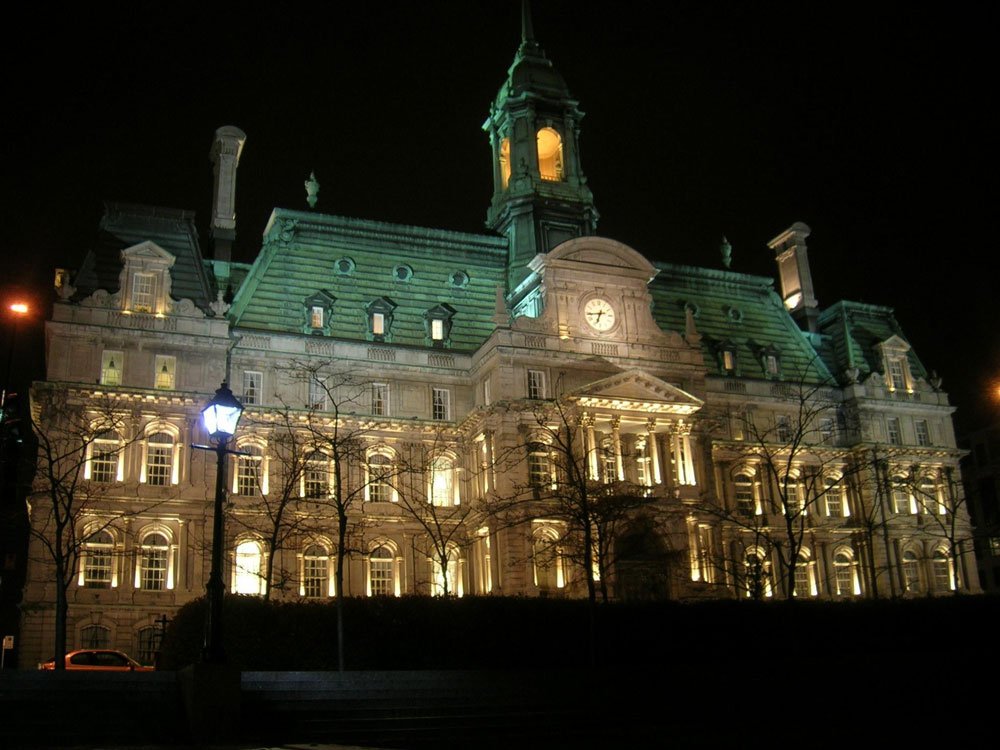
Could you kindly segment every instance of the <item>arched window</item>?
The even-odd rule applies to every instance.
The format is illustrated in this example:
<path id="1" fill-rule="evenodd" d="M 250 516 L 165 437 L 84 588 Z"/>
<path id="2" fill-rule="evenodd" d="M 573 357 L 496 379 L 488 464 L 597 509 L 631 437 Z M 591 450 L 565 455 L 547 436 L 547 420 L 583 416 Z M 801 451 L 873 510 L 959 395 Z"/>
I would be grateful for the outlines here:
<path id="1" fill-rule="evenodd" d="M 747 474 L 739 473 L 734 478 L 735 509 L 740 515 L 749 517 L 759 513 L 759 509 L 756 504 L 754 496 L 753 485 L 753 480 L 751 476 Z"/>
<path id="2" fill-rule="evenodd" d="M 266 491 L 263 487 L 264 481 L 264 456 L 263 449 L 258 445 L 254 444 L 242 445 L 238 450 L 248 455 L 239 455 L 236 467 L 235 485 L 234 490 L 236 494 L 249 497 L 256 496 Z"/>
<path id="3" fill-rule="evenodd" d="M 99 483 L 112 483 L 123 479 L 122 472 L 123 466 L 121 445 L 122 441 L 117 431 L 109 430 L 96 435 L 90 446 L 90 459 L 87 467 L 88 475 L 84 477 Z"/>
<path id="4" fill-rule="evenodd" d="M 459 505 L 459 500 L 456 489 L 454 460 L 448 456 L 438 456 L 432 460 L 430 468 L 430 497 L 433 505 L 440 507 Z"/>
<path id="5" fill-rule="evenodd" d="M 560 181 L 564 179 L 563 156 L 563 147 L 561 135 L 554 129 L 550 127 L 543 127 L 537 133 L 537 149 L 539 169 L 539 175 L 543 181 Z"/>
<path id="6" fill-rule="evenodd" d="M 233 573 L 233 593 L 240 594 L 259 595 L 263 593 L 264 588 L 263 565 L 263 558 L 261 544 L 254 540 L 244 540 L 237 545 L 235 552 L 235 563 Z"/>
<path id="7" fill-rule="evenodd" d="M 319 451 L 315 451 L 309 455 L 306 461 L 303 474 L 303 496 L 308 498 L 325 499 L 330 497 L 331 491 L 330 459 L 327 455 Z"/>
<path id="8" fill-rule="evenodd" d="M 441 596 L 445 594 L 461 597 L 464 593 L 461 572 L 460 552 L 457 546 L 449 545 L 447 549 L 447 564 L 443 570 L 440 560 L 436 558 L 431 561 L 433 573 L 432 595 Z"/>
<path id="9" fill-rule="evenodd" d="M 826 500 L 827 517 L 850 517 L 850 510 L 844 496 L 844 487 L 837 478 L 828 476 L 824 478 L 824 492 Z"/>
<path id="10" fill-rule="evenodd" d="M 945 592 L 952 591 L 956 588 L 954 579 L 952 561 L 945 550 L 939 548 L 934 551 L 931 562 L 931 567 L 933 576 L 934 590 L 937 592 Z"/>
<path id="11" fill-rule="evenodd" d="M 565 579 L 562 554 L 559 545 L 559 538 L 556 531 L 548 527 L 538 529 L 533 533 L 532 555 L 534 582 L 541 591 L 549 591 L 564 588 L 565 584 Z"/>
<path id="12" fill-rule="evenodd" d="M 918 558 L 915 552 L 911 550 L 903 551 L 902 560 L 902 568 L 905 588 L 908 593 L 919 593 L 921 590 L 921 586 L 919 564 Z"/>
<path id="13" fill-rule="evenodd" d="M 155 531 L 146 534 L 142 539 L 139 552 L 139 561 L 137 573 L 137 588 L 152 591 L 161 591 L 173 587 L 170 560 L 170 542 L 164 533 Z"/>
<path id="14" fill-rule="evenodd" d="M 90 588 L 109 588 L 118 583 L 115 579 L 113 562 L 114 542 L 112 535 L 105 528 L 90 534 L 85 540 L 82 547 L 81 571 L 78 584 Z"/>
<path id="15" fill-rule="evenodd" d="M 817 595 L 817 590 L 815 584 L 813 566 L 807 553 L 803 552 L 798 555 L 794 573 L 794 585 L 793 596 L 803 598 Z"/>
<path id="16" fill-rule="evenodd" d="M 836 594 L 840 596 L 855 596 L 861 593 L 854 560 L 852 555 L 845 550 L 839 550 L 835 553 L 833 562 Z"/>
<path id="17" fill-rule="evenodd" d="M 330 558 L 328 550 L 320 544 L 313 544 L 306 549 L 303 556 L 302 584 L 300 588 L 300 595 L 310 598 L 320 598 L 333 595 L 330 576 Z"/>
<path id="18" fill-rule="evenodd" d="M 162 635 L 162 631 L 157 626 L 147 626 L 138 630 L 136 634 L 136 646 L 134 654 L 137 661 L 144 665 L 155 665 L 156 655 L 159 649 Z"/>
<path id="19" fill-rule="evenodd" d="M 99 625 L 89 625 L 84 627 L 80 631 L 80 647 L 88 649 L 105 649 L 109 647 L 111 633 L 110 628 Z"/>
<path id="20" fill-rule="evenodd" d="M 386 544 L 375 547 L 370 553 L 368 559 L 368 576 L 367 587 L 369 596 L 399 596 L 396 572 L 395 557 L 393 549 Z"/>
<path id="21" fill-rule="evenodd" d="M 371 452 L 368 456 L 366 466 L 366 502 L 395 502 L 397 498 L 391 483 L 392 467 L 392 458 L 383 452 Z"/>
<path id="22" fill-rule="evenodd" d="M 146 460 L 144 468 L 144 481 L 151 486 L 167 486 L 176 482 L 176 472 L 174 471 L 175 445 L 174 437 L 169 433 L 164 431 L 160 431 L 149 435 L 146 440 Z"/>

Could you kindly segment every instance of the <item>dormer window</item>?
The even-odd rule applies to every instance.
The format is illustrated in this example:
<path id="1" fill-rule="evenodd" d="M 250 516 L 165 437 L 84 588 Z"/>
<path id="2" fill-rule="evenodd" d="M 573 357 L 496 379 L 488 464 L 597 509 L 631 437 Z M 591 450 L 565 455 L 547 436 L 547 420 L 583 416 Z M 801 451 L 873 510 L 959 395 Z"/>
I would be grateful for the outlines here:
<path id="1" fill-rule="evenodd" d="M 304 333 L 328 334 L 332 309 L 335 299 L 327 292 L 320 290 L 303 301 L 305 316 Z"/>
<path id="2" fill-rule="evenodd" d="M 773 344 L 766 347 L 755 349 L 755 353 L 761 365 L 765 378 L 775 380 L 781 378 L 781 367 L 780 352 Z"/>
<path id="3" fill-rule="evenodd" d="M 724 374 L 729 375 L 736 375 L 738 366 L 738 358 L 735 344 L 728 342 L 724 342 L 719 346 L 718 353 L 720 366 Z"/>
<path id="4" fill-rule="evenodd" d="M 432 346 L 439 347 L 446 346 L 449 341 L 454 309 L 447 305 L 438 305 L 425 313 L 426 333 Z"/>
<path id="5" fill-rule="evenodd" d="M 383 297 L 375 299 L 366 308 L 368 323 L 368 334 L 373 341 L 385 341 L 389 339 L 395 305 L 391 300 Z"/>
<path id="6" fill-rule="evenodd" d="M 128 312 L 151 314 L 163 314 L 168 312 L 170 297 L 171 280 L 169 269 L 174 265 L 175 256 L 152 242 L 147 241 L 121 251 L 122 270 L 119 276 L 119 298 L 122 309 Z"/>
<path id="7" fill-rule="evenodd" d="M 765 371 L 768 376 L 775 377 L 779 374 L 778 360 L 775 355 L 767 354 L 764 359 Z"/>
<path id="8" fill-rule="evenodd" d="M 908 393 L 914 391 L 914 380 L 909 366 L 908 353 L 910 349 L 910 345 L 900 337 L 895 335 L 875 346 L 883 362 L 883 370 L 886 387 L 891 392 L 904 391 Z"/>
<path id="9" fill-rule="evenodd" d="M 564 177 L 562 138 L 556 130 L 550 127 L 540 128 L 537 134 L 537 151 L 539 170 L 539 176 L 546 181 L 562 181 Z"/>
<path id="10" fill-rule="evenodd" d="M 129 306 L 132 311 L 150 313 L 154 311 L 155 293 L 155 275 L 151 273 L 134 273 L 133 277 L 131 295 L 131 302 Z"/>

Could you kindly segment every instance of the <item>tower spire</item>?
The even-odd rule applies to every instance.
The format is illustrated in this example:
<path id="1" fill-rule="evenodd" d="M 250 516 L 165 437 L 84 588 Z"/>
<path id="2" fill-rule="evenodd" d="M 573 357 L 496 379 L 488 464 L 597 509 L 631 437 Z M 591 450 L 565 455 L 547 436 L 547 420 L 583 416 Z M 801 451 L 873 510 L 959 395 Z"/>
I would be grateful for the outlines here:
<path id="1" fill-rule="evenodd" d="M 535 43 L 530 5 L 530 0 L 522 0 L 521 14 L 522 16 L 522 45 L 534 45 Z"/>

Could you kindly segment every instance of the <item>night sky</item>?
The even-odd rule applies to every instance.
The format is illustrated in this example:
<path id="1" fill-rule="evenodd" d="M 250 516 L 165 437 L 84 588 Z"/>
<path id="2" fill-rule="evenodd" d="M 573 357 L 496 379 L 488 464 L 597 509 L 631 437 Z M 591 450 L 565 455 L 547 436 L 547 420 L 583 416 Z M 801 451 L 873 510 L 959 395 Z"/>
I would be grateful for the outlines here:
<path id="1" fill-rule="evenodd" d="M 997 150 L 993 45 L 987 8 L 957 3 L 924 10 L 908 4 L 641 2 L 591 3 L 537 0 L 533 5 L 536 35 L 586 113 L 581 134 L 582 163 L 601 215 L 598 233 L 628 243 L 653 260 L 720 267 L 718 244 L 724 234 L 734 246 L 732 269 L 775 277 L 775 264 L 765 242 L 798 219 L 812 226 L 809 257 L 821 306 L 843 298 L 891 306 L 925 365 L 941 374 L 964 428 L 1000 417 L 986 392 L 1000 373 L 996 270 L 988 266 L 993 256 Z M 55 266 L 75 267 L 95 238 L 104 199 L 193 209 L 206 231 L 213 183 L 208 155 L 215 128 L 232 123 L 249 134 L 238 175 L 236 260 L 252 261 L 272 206 L 305 209 L 303 182 L 314 169 L 321 186 L 318 211 L 471 232 L 481 232 L 491 191 L 491 156 L 482 123 L 520 40 L 519 2 L 451 2 L 325 3 L 322 10 L 283 2 L 264 15 L 230 5 L 227 13 L 171 4 L 29 10 L 20 25 L 9 24 L 2 51 L 4 80 L 1 249 L 7 264 L 1 299 L 25 292 L 45 309 Z M 38 321 L 20 330 L 15 378 L 38 377 L 41 329 Z"/>

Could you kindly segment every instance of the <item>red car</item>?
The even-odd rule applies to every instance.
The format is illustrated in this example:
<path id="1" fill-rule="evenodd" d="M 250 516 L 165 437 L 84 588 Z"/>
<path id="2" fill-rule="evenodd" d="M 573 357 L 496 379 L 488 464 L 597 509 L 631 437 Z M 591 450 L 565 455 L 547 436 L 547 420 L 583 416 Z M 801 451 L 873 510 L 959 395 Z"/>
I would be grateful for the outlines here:
<path id="1" fill-rule="evenodd" d="M 154 671 L 155 667 L 142 665 L 120 651 L 105 649 L 86 649 L 72 651 L 66 654 L 65 661 L 65 670 L 70 671 L 125 672 L 149 672 Z M 55 670 L 55 663 L 54 659 L 38 665 L 40 670 Z"/>

